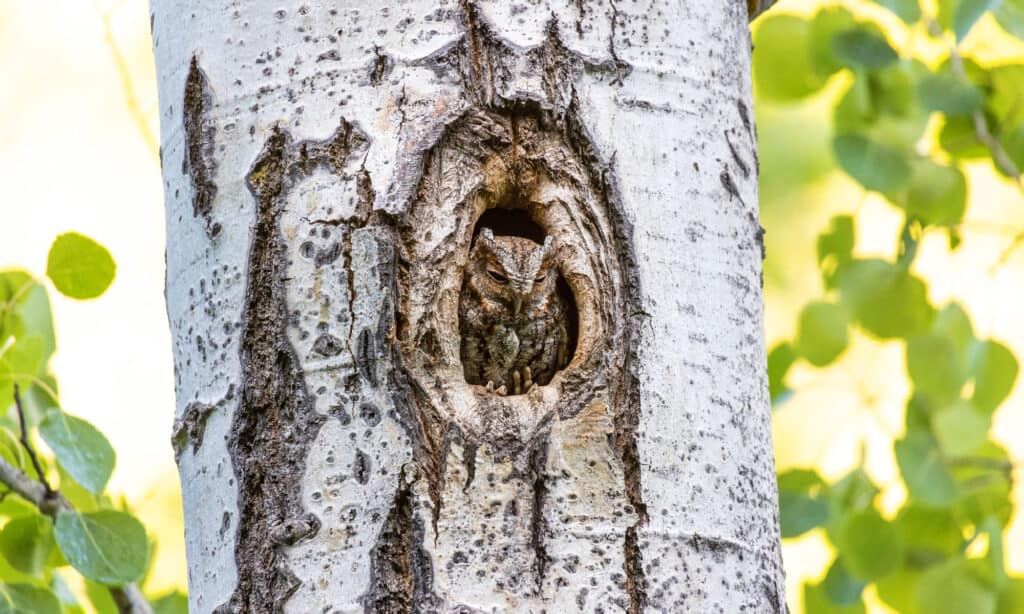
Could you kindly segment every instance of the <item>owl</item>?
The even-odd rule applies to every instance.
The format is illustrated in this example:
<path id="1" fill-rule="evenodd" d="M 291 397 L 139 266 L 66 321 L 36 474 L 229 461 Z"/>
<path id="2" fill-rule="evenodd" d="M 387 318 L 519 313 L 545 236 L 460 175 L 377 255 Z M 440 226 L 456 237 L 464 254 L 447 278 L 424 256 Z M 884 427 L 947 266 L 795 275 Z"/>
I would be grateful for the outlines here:
<path id="1" fill-rule="evenodd" d="M 483 228 L 475 241 L 465 268 L 459 304 L 461 358 L 467 383 L 480 385 L 500 395 L 526 393 L 534 384 L 545 385 L 567 362 L 569 345 L 568 320 L 570 302 L 559 287 L 559 275 L 549 235 L 542 245 L 523 237 L 494 235 L 491 229 Z"/>

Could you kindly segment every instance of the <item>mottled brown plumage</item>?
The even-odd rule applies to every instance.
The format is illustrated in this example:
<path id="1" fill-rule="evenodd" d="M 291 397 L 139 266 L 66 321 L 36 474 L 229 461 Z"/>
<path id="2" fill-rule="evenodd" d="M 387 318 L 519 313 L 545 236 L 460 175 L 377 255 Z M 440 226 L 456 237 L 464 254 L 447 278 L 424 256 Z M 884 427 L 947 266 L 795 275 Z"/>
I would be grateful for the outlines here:
<path id="1" fill-rule="evenodd" d="M 558 370 L 564 367 L 568 358 L 568 302 L 558 289 L 559 274 L 549 236 L 542 245 L 524 237 L 494 236 L 490 229 L 484 228 L 477 237 L 465 269 L 459 305 L 462 362 L 466 382 L 485 386 L 499 394 L 523 394 L 534 384 L 546 385 Z"/>

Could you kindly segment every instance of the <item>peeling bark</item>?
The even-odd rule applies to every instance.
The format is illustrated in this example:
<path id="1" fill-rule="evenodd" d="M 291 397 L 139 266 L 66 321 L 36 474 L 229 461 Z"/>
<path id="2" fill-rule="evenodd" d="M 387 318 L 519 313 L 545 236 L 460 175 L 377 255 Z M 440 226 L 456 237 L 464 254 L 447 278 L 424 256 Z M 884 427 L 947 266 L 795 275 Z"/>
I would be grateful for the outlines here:
<path id="1" fill-rule="evenodd" d="M 224 2 L 154 3 L 166 163 L 180 159 L 186 175 L 165 173 L 168 214 L 168 308 L 174 339 L 180 414 L 174 431 L 185 498 L 192 611 L 201 612 L 777 611 L 784 607 L 761 327 L 760 263 L 763 245 L 756 209 L 756 141 L 749 112 L 749 39 L 743 3 L 546 0 L 522 5 L 489 0 L 412 0 L 401 7 L 292 2 L 243 6 Z M 537 240 L 552 236 L 560 276 L 573 305 L 568 366 L 522 395 L 500 396 L 465 381 L 460 358 L 458 299 L 471 242 L 483 223 Z"/>

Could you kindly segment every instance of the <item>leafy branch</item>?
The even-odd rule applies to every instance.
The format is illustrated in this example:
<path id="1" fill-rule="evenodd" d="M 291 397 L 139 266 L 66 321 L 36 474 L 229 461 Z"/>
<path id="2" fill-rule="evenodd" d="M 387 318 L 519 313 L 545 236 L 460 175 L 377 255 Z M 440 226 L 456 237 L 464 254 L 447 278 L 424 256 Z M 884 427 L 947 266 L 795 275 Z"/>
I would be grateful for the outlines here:
<path id="1" fill-rule="evenodd" d="M 972 111 L 971 116 L 975 134 L 979 141 L 988 149 L 994 163 L 999 170 L 1012 179 L 1024 194 L 1024 184 L 1021 180 L 1021 173 L 1017 166 L 995 136 L 989 130 L 988 123 L 981 108 L 977 108 Z M 960 82 L 967 85 L 971 84 L 966 72 L 963 58 L 956 43 L 950 45 L 949 50 L 950 64 L 954 74 Z M 942 34 L 942 28 L 934 18 L 929 18 L 927 23 L 930 33 L 937 36 Z"/>
<path id="2" fill-rule="evenodd" d="M 894 257 L 868 257 L 858 253 L 858 235 L 868 222 L 856 211 L 835 216 L 817 239 L 816 252 L 823 293 L 800 308 L 793 336 L 772 347 L 768 360 L 769 390 L 774 407 L 783 412 L 788 399 L 808 390 L 806 376 L 791 389 L 787 375 L 796 364 L 802 369 L 832 367 L 852 346 L 853 333 L 880 342 L 899 342 L 909 388 L 900 428 L 887 430 L 907 501 L 893 514 L 881 514 L 878 504 L 879 485 L 873 482 L 862 460 L 845 476 L 829 483 L 810 467 L 791 469 L 778 476 L 782 537 L 795 538 L 819 526 L 838 553 L 821 581 L 804 583 L 802 598 L 806 612 L 866 611 L 862 593 L 870 585 L 880 601 L 896 611 L 969 612 L 1022 611 L 1024 578 L 1005 574 L 1004 532 L 1015 512 L 1010 496 L 1019 462 L 992 438 L 993 417 L 1017 385 L 1021 367 L 1011 347 L 976 332 L 969 313 L 957 303 L 933 304 L 922 267 L 915 267 L 925 233 L 945 232 L 951 253 L 960 247 L 964 229 L 999 233 L 1010 243 L 999 264 L 1024 243 L 1024 230 L 965 220 L 972 188 L 963 168 L 971 159 L 987 159 L 995 172 L 1010 178 L 1024 195 L 1024 123 L 1020 111 L 1024 63 L 978 66 L 955 45 L 987 11 L 1005 31 L 1024 39 L 1024 11 L 1007 7 L 1020 1 L 946 0 L 923 7 L 917 0 L 876 0 L 872 3 L 834 2 L 809 15 L 773 11 L 754 27 L 754 78 L 759 103 L 793 104 L 821 93 L 832 94 L 830 147 L 834 164 L 865 191 L 881 198 L 902 216 Z M 948 65 L 933 67 L 930 54 L 914 54 L 918 46 L 895 47 L 888 29 L 860 4 L 884 8 L 913 32 L 922 31 L 949 53 Z M 791 151 L 811 140 L 781 136 L 762 141 L 761 159 L 796 160 Z M 986 535 L 987 554 L 961 546 L 970 530 Z M 968 576 L 983 559 L 996 572 L 983 581 Z M 829 425 L 843 422 L 838 404 L 827 402 Z M 859 362 L 893 369 L 892 361 L 865 360 L 865 351 L 857 350 Z M 843 88 L 826 88 L 841 72 Z M 872 400 L 863 397 L 859 407 L 872 408 Z M 786 167 L 791 177 L 807 171 Z"/>
<path id="3" fill-rule="evenodd" d="M 23 407 L 17 386 L 15 386 L 15 403 L 21 428 L 20 442 L 29 456 L 39 480 L 34 480 L 0 456 L 0 482 L 27 501 L 33 504 L 40 512 L 56 522 L 61 513 L 77 513 L 71 503 L 62 495 L 51 487 L 47 481 L 36 453 L 28 440 Z M 110 586 L 108 589 L 121 614 L 153 614 L 153 609 L 135 583 L 128 583 L 121 586 Z"/>
<path id="4" fill-rule="evenodd" d="M 47 367 L 56 345 L 46 287 L 35 277 L 22 271 L 0 271 L 0 400 L 0 410 L 7 410 L 13 398 L 16 424 L 0 428 L 0 482 L 4 495 L 14 494 L 37 508 L 29 513 L 19 504 L 2 512 L 5 521 L 0 532 L 0 551 L 10 566 L 35 580 L 0 582 L 0 607 L 20 612 L 57 613 L 65 610 L 53 568 L 70 564 L 88 581 L 104 586 L 104 592 L 86 591 L 96 607 L 115 607 L 123 614 L 151 614 L 155 611 L 136 584 L 149 568 L 150 542 L 143 525 L 130 514 L 112 508 L 104 493 L 117 457 L 108 440 L 86 420 L 65 413 L 59 406 L 55 382 Z M 56 289 L 66 296 L 81 300 L 100 297 L 114 280 L 117 266 L 106 249 L 89 238 L 74 232 L 60 235 L 49 249 L 46 274 Z M 47 443 L 60 468 L 60 492 L 47 479 L 46 463 L 31 443 L 36 435 Z M 176 594 L 169 597 L 181 603 Z"/>

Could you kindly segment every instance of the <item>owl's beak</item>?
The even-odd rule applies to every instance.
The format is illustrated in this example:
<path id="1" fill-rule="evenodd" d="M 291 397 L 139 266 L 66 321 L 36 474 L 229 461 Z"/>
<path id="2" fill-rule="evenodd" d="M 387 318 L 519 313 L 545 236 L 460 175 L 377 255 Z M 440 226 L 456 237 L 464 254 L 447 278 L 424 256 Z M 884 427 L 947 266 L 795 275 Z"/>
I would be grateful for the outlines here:
<path id="1" fill-rule="evenodd" d="M 514 294 L 512 307 L 513 315 L 519 315 L 525 298 L 529 296 L 532 290 L 532 285 L 531 280 L 513 279 L 511 284 L 511 288 Z"/>

